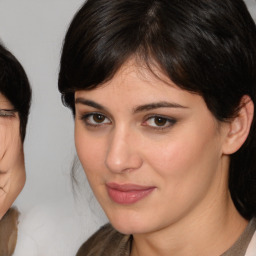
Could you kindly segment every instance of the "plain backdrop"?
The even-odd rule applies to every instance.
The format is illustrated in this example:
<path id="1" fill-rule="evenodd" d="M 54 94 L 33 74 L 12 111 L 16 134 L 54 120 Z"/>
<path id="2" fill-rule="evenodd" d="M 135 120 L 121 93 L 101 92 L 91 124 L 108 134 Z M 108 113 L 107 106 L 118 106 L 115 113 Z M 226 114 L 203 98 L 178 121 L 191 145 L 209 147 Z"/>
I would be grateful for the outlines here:
<path id="1" fill-rule="evenodd" d="M 95 208 L 91 193 L 85 180 L 81 185 L 86 187 L 74 194 L 71 185 L 70 171 L 75 153 L 73 138 L 73 118 L 70 111 L 62 105 L 60 95 L 57 89 L 60 53 L 64 36 L 72 17 L 84 1 L 76 0 L 0 0 L 0 36 L 1 40 L 21 62 L 28 75 L 33 91 L 33 97 L 25 144 L 25 154 L 27 178 L 26 185 L 15 203 L 21 213 L 20 220 L 18 242 L 14 256 L 70 256 L 75 254 L 82 242 L 104 222 L 105 218 L 100 215 L 97 207 Z"/>
<path id="2" fill-rule="evenodd" d="M 80 167 L 80 189 L 72 190 L 70 172 L 75 153 L 73 138 L 73 119 L 70 111 L 62 106 L 60 95 L 57 89 L 58 69 L 62 43 L 67 27 L 75 13 L 84 1 L 80 0 L 0 0 L 0 39 L 20 61 L 26 70 L 33 90 L 33 97 L 31 113 L 29 120 L 25 145 L 25 152 L 27 176 L 27 181 L 24 189 L 15 203 L 21 213 L 20 218 L 18 242 L 14 256 L 72 256 L 86 238 L 90 235 L 101 225 L 106 222 L 106 218 L 95 201 L 84 176 L 83 172 Z M 246 0 L 248 7 L 256 18 L 256 0 Z"/>

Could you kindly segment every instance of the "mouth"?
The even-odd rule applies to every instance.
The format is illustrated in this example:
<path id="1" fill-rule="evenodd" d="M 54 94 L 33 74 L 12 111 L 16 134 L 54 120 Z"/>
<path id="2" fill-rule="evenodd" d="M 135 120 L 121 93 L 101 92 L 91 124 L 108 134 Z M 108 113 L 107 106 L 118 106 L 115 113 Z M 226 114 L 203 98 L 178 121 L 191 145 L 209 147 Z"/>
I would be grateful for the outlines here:
<path id="1" fill-rule="evenodd" d="M 143 186 L 132 184 L 125 184 L 107 183 L 106 185 L 108 194 L 112 201 L 119 204 L 126 205 L 132 204 L 137 202 L 143 199 L 149 195 L 151 194 L 156 187 L 150 186 Z"/>

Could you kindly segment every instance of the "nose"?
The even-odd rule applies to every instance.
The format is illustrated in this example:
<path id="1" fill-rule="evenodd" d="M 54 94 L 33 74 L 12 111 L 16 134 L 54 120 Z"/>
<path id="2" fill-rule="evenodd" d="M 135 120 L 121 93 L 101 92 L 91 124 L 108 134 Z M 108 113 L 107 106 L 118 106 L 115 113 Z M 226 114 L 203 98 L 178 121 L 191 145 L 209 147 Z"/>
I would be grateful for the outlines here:
<path id="1" fill-rule="evenodd" d="M 114 131 L 109 141 L 109 144 L 106 156 L 105 163 L 108 169 L 112 172 L 121 173 L 134 170 L 139 169 L 143 162 L 138 149 L 138 141 L 133 134 L 131 130 L 126 131 L 123 129 L 118 130 Z"/>

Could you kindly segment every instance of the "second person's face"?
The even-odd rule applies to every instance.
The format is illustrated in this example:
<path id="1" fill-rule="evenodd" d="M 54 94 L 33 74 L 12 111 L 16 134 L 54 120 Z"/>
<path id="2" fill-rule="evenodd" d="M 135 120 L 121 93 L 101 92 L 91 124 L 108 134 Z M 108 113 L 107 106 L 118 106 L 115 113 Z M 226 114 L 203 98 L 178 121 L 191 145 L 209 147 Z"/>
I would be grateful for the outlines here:
<path id="1" fill-rule="evenodd" d="M 4 95 L 0 93 L 0 220 L 12 204 L 22 189 L 25 183 L 25 170 L 24 163 L 23 148 L 20 135 L 20 120 L 18 114 L 11 103 Z"/>

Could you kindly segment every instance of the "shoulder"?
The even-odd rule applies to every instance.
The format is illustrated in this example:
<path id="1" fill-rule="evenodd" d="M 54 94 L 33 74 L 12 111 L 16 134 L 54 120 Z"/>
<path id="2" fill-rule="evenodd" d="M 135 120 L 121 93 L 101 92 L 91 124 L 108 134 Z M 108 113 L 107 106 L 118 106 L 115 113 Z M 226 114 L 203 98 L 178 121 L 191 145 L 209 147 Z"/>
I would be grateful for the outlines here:
<path id="1" fill-rule="evenodd" d="M 107 224 L 102 227 L 85 242 L 80 248 L 76 255 L 77 256 L 105 256 L 109 255 L 113 256 L 117 255 L 118 256 L 125 256 L 130 254 L 129 250 L 130 246 L 131 236 L 122 234 L 115 230 L 110 224 Z"/>
<path id="2" fill-rule="evenodd" d="M 246 252 L 245 256 L 255 256 L 256 254 L 256 230 L 251 240 Z"/>
<path id="3" fill-rule="evenodd" d="M 253 235 L 251 239 L 247 249 L 246 252 L 245 256 L 255 256 L 256 254 L 256 217 L 254 217 L 251 222 L 254 229 L 255 230 Z"/>
<path id="4" fill-rule="evenodd" d="M 7 212 L 3 217 L 0 222 L 0 254 L 3 255 L 12 255 L 15 249 L 17 238 L 17 229 L 18 219 L 19 213 L 16 208 L 12 208 L 7 211 Z"/>

